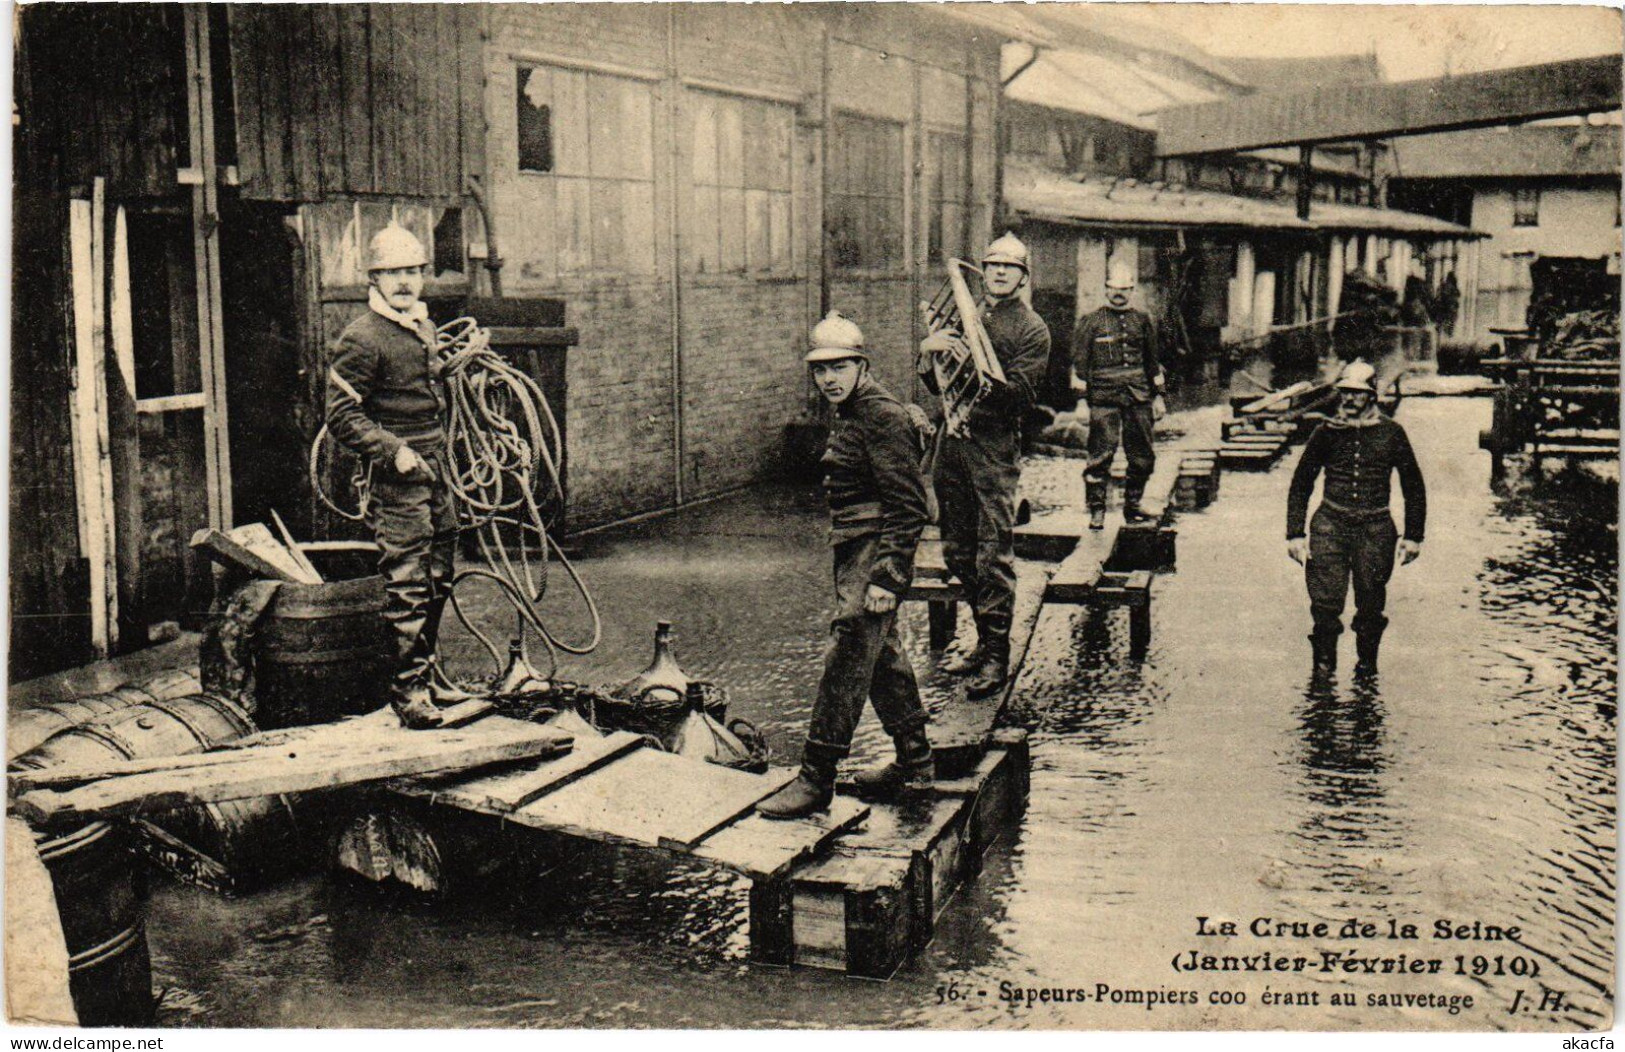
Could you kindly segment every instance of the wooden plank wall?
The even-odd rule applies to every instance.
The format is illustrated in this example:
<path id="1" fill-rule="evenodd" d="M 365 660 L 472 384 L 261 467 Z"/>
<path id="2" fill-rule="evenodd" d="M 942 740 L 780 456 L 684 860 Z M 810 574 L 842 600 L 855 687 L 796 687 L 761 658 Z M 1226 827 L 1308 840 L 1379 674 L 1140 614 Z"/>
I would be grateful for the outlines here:
<path id="1" fill-rule="evenodd" d="M 468 57 L 482 54 L 478 5 L 404 4 L 231 4 L 227 9 L 237 132 L 236 146 L 242 197 L 247 200 L 315 201 L 331 194 L 385 194 L 446 199 L 461 196 L 464 174 L 480 172 L 483 161 L 483 120 L 479 65 Z"/>
<path id="2" fill-rule="evenodd" d="M 42 3 L 19 9 L 17 79 L 17 179 L 37 190 L 85 186 L 93 176 L 105 176 L 108 198 L 117 200 L 168 195 L 176 189 L 176 169 L 184 164 L 185 102 L 181 61 L 181 5 L 144 3 L 90 5 Z"/>

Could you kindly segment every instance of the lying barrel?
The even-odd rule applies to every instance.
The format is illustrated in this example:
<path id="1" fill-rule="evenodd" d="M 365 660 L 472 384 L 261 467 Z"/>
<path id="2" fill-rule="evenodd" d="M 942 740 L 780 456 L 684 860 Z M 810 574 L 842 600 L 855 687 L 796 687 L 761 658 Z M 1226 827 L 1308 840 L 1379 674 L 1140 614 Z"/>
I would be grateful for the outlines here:
<path id="1" fill-rule="evenodd" d="M 219 890 L 245 890 L 289 873 L 305 860 L 304 840 L 292 800 L 282 795 L 215 802 L 151 815 L 146 824 L 157 829 L 154 843 L 160 862 L 180 876 Z M 37 770 L 58 764 L 97 766 L 114 760 L 173 756 L 198 752 L 257 731 L 253 721 L 235 704 L 212 695 L 196 694 L 185 697 L 157 700 L 129 707 L 98 722 L 84 724 L 65 730 L 14 762 L 13 767 Z"/>
<path id="2" fill-rule="evenodd" d="M 63 834 L 39 834 L 38 854 L 51 876 L 69 959 L 69 989 L 79 1023 L 85 1026 L 150 1027 L 156 1014 L 145 928 L 147 893 L 142 869 L 136 862 L 123 828 L 100 820 Z"/>
<path id="3" fill-rule="evenodd" d="M 168 670 L 124 684 L 111 691 L 19 711 L 9 718 L 7 732 L 7 760 L 12 760 L 36 748 L 55 735 L 81 724 L 105 718 L 130 706 L 196 694 L 202 690 L 197 668 Z"/>
<path id="4" fill-rule="evenodd" d="M 390 674 L 393 648 L 382 615 L 385 593 L 381 576 L 314 584 L 284 583 L 256 626 L 254 640 L 256 719 L 263 730 L 323 723 L 377 709 L 382 686 Z"/>

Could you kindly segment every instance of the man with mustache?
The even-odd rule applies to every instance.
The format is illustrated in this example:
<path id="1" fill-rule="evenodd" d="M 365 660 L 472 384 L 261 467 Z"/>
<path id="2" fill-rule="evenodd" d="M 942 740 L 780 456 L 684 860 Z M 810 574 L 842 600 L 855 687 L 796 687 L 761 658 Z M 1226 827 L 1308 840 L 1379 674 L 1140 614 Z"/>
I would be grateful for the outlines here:
<path id="1" fill-rule="evenodd" d="M 1124 522 L 1135 523 L 1146 520 L 1139 503 L 1155 466 L 1153 435 L 1155 421 L 1164 415 L 1164 374 L 1160 364 L 1158 336 L 1150 315 L 1129 306 L 1136 282 L 1133 266 L 1114 259 L 1106 272 L 1105 291 L 1106 305 L 1079 319 L 1072 338 L 1073 390 L 1086 402 L 1089 419 L 1088 458 L 1085 469 L 1085 493 L 1090 529 L 1104 530 L 1111 463 L 1121 441 L 1127 461 L 1123 508 Z"/>
<path id="2" fill-rule="evenodd" d="M 1420 555 L 1427 511 L 1424 480 L 1404 428 L 1378 410 L 1372 365 L 1357 359 L 1347 365 L 1334 385 L 1340 400 L 1335 418 L 1317 428 L 1306 444 L 1289 486 L 1287 513 L 1288 554 L 1304 567 L 1313 620 L 1312 643 L 1314 676 L 1327 679 L 1335 670 L 1338 639 L 1343 630 L 1341 617 L 1352 578 L 1356 611 L 1352 623 L 1357 639 L 1356 677 L 1375 675 L 1381 638 L 1389 620 L 1385 616 L 1386 588 L 1397 559 L 1404 566 Z M 1397 470 L 1404 500 L 1404 532 L 1401 540 L 1389 511 L 1390 479 Z M 1321 501 L 1305 535 L 1306 511 L 1316 481 L 1324 470 L 1325 478 Z"/>
<path id="3" fill-rule="evenodd" d="M 838 761 L 846 756 L 866 699 L 871 701 L 896 750 L 895 761 L 855 776 L 860 796 L 879 799 L 931 788 L 934 763 L 916 680 L 895 626 L 898 601 L 911 584 L 916 545 L 928 519 L 919 432 L 905 407 L 872 377 L 859 326 L 833 311 L 813 329 L 807 362 L 813 381 L 834 409 L 827 449 L 821 461 L 830 515 L 837 607 L 797 779 L 757 806 L 762 815 L 775 819 L 799 818 L 826 808 L 832 799 Z"/>
<path id="4" fill-rule="evenodd" d="M 337 341 L 328 375 L 326 418 L 333 437 L 363 458 L 370 484 L 363 497 L 364 511 L 379 548 L 378 570 L 387 587 L 384 612 L 394 643 L 395 671 L 386 693 L 402 725 L 416 730 L 438 726 L 443 720 L 435 704 L 433 654 L 452 576 L 457 523 L 449 492 L 444 422 L 448 402 L 436 359 L 436 331 L 420 298 L 428 259 L 423 244 L 406 229 L 392 223 L 371 240 L 368 259 L 368 310 L 349 325 Z"/>
<path id="5" fill-rule="evenodd" d="M 963 660 L 947 664 L 947 672 L 970 676 L 966 696 L 974 700 L 995 694 L 1008 679 L 1015 588 L 1014 523 L 1023 417 L 1034 404 L 1047 372 L 1051 341 L 1047 325 L 1019 295 L 1030 279 L 1029 250 L 1013 233 L 1008 232 L 991 243 L 981 257 L 985 302 L 980 319 L 1007 381 L 994 387 L 971 411 L 966 434 L 944 436 L 935 471 L 945 566 L 967 589 L 977 629 L 976 648 L 962 648 Z M 921 342 L 918 370 L 924 384 L 937 394 L 931 355 L 951 351 L 953 336 L 935 333 Z"/>

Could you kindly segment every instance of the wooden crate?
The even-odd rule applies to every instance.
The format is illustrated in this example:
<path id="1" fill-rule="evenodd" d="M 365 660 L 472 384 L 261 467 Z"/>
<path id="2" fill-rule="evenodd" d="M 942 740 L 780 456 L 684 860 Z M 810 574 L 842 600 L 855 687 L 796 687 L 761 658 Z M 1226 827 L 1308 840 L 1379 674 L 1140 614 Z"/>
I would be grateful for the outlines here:
<path id="1" fill-rule="evenodd" d="M 965 860 L 967 877 L 979 873 L 986 850 L 1007 830 L 1019 822 L 1026 806 L 1030 774 L 1030 754 L 1025 730 L 1006 729 L 995 732 L 995 748 L 989 750 L 975 770 L 963 778 L 938 782 L 936 790 L 941 793 L 961 796 L 967 800 Z"/>
<path id="2" fill-rule="evenodd" d="M 888 980 L 911 956 L 915 947 L 919 890 L 927 883 L 919 856 L 871 851 L 854 852 L 839 847 L 828 856 L 805 867 L 795 875 L 788 890 L 793 961 L 798 965 L 838 970 L 857 978 Z"/>

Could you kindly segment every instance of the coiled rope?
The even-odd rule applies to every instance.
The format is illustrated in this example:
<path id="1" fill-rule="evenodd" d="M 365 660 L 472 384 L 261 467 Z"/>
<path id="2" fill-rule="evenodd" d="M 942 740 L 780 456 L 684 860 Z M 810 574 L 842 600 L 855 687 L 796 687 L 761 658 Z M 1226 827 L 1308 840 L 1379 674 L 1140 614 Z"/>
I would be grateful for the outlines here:
<path id="1" fill-rule="evenodd" d="M 437 329 L 436 359 L 448 394 L 447 451 L 448 487 L 459 518 L 459 534 L 473 530 L 484 564 L 462 568 L 453 578 L 449 602 L 460 623 L 489 651 L 500 674 L 507 655 L 469 620 L 457 596 L 458 585 L 472 578 L 495 582 L 516 611 L 521 643 L 527 628 L 548 647 L 547 678 L 556 672 L 558 651 L 582 656 L 596 648 L 602 636 L 602 621 L 592 594 L 551 534 L 552 515 L 565 504 L 559 468 L 563 455 L 560 430 L 546 398 L 536 383 L 490 348 L 489 332 L 470 317 L 461 317 Z M 582 600 L 592 625 L 585 642 L 561 640 L 545 623 L 540 608 L 549 580 L 549 565 L 556 558 Z M 335 452 L 325 423 L 312 444 L 309 463 L 311 486 L 325 506 L 347 520 L 363 521 L 370 478 L 364 464 L 351 479 L 359 497 L 356 511 L 343 508 L 325 491 L 324 478 Z"/>

